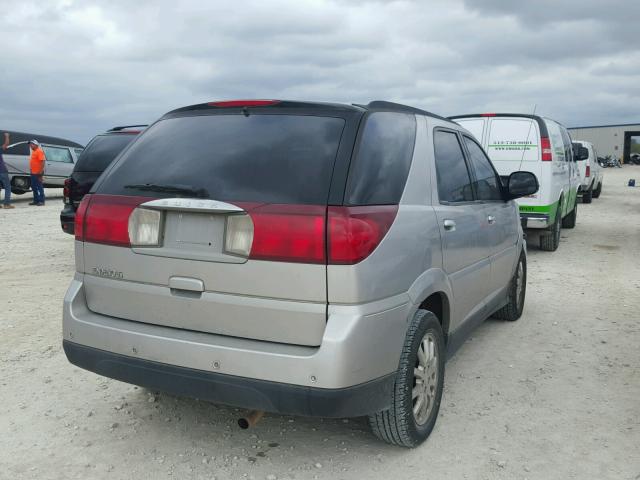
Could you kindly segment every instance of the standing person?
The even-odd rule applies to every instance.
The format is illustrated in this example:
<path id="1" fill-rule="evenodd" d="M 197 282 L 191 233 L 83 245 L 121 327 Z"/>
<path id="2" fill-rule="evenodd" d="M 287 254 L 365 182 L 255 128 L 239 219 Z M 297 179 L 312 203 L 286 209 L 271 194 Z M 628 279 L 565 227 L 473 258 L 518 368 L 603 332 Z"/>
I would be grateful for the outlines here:
<path id="1" fill-rule="evenodd" d="M 45 197 L 43 183 L 43 179 L 45 159 L 45 155 L 38 142 L 36 139 L 28 141 L 31 149 L 30 165 L 31 179 L 31 184 L 34 200 L 29 205 L 43 206 L 45 203 Z"/>
<path id="2" fill-rule="evenodd" d="M 5 191 L 4 196 L 3 208 L 8 209 L 14 208 L 14 206 L 10 204 L 11 189 L 8 171 L 1 152 L 7 150 L 9 143 L 10 143 L 9 134 L 5 132 L 4 135 L 4 142 L 0 151 L 0 188 L 4 188 Z"/>

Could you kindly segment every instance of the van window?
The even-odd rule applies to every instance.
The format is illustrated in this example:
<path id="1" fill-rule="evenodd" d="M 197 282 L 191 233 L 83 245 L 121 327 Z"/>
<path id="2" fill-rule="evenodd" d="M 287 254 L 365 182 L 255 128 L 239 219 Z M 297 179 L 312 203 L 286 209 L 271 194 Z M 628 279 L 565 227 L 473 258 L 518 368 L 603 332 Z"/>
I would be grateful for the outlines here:
<path id="1" fill-rule="evenodd" d="M 64 148 L 48 146 L 43 145 L 42 148 L 45 154 L 46 160 L 50 162 L 73 163 L 73 160 L 70 152 L 68 148 Z"/>
<path id="2" fill-rule="evenodd" d="M 469 173 L 458 137 L 455 133 L 446 131 L 436 130 L 434 134 L 434 148 L 438 189 L 439 198 L 441 202 L 460 202 L 473 201 L 473 192 Z"/>
<path id="3" fill-rule="evenodd" d="M 475 174 L 475 180 L 474 184 L 477 200 L 488 201 L 503 201 L 500 181 L 488 158 L 482 149 L 475 141 L 465 135 L 464 139 L 469 155 L 470 163 L 471 167 Z"/>
<path id="4" fill-rule="evenodd" d="M 571 138 L 568 132 L 564 126 L 559 125 L 563 141 L 565 153 L 565 157 L 566 161 L 572 161 L 573 157 L 573 151 Z"/>
<path id="5" fill-rule="evenodd" d="M 455 119 L 455 122 L 459 124 L 470 132 L 475 137 L 477 141 L 481 142 L 483 138 L 484 127 L 485 123 L 485 119 Z"/>
<path id="6" fill-rule="evenodd" d="M 167 118 L 159 121 L 149 128 L 124 152 L 97 191 L 105 194 L 171 197 L 178 195 L 175 190 L 194 191 L 200 196 L 217 200 L 268 203 L 326 205 L 335 160 L 345 122 L 342 118 L 302 115 L 270 114 L 215 114 Z M 154 186 L 173 187 L 163 189 Z"/>
<path id="7" fill-rule="evenodd" d="M 399 203 L 406 181 L 412 160 L 416 129 L 415 115 L 389 112 L 375 112 L 368 116 L 359 141 L 356 156 L 351 165 L 345 198 L 345 205 L 374 205 L 395 204 Z"/>
<path id="8" fill-rule="evenodd" d="M 566 156 L 566 151 L 565 146 L 560 127 L 555 121 L 545 120 L 554 156 L 554 160 L 561 161 L 567 161 Z"/>
<path id="9" fill-rule="evenodd" d="M 489 133 L 487 147 L 487 153 L 492 162 L 510 161 L 527 162 L 538 161 L 540 158 L 539 148 L 540 136 L 538 124 L 535 120 L 527 118 L 513 118 L 492 118 L 489 125 Z"/>

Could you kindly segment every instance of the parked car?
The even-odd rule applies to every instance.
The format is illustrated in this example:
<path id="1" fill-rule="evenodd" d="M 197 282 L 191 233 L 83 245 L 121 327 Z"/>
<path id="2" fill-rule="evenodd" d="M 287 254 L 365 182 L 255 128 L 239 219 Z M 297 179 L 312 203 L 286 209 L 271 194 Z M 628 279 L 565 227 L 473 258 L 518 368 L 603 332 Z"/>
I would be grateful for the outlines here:
<path id="1" fill-rule="evenodd" d="M 553 120 L 535 115 L 519 114 L 490 113 L 486 114 L 458 115 L 450 118 L 472 132 L 485 149 L 500 175 L 506 176 L 515 171 L 522 170 L 532 172 L 537 178 L 540 184 L 540 189 L 538 193 L 518 200 L 523 227 L 539 233 L 539 245 L 542 250 L 555 251 L 559 245 L 561 228 L 572 228 L 576 225 L 577 211 L 577 193 L 580 180 L 572 149 L 571 137 L 565 127 Z"/>
<path id="2" fill-rule="evenodd" d="M 599 198 L 602 189 L 603 175 L 602 168 L 597 160 L 597 155 L 592 143 L 585 141 L 573 140 L 573 148 L 580 177 L 580 183 L 578 193 L 581 197 L 583 203 L 591 203 L 592 198 Z"/>
<path id="3" fill-rule="evenodd" d="M 30 157 L 29 140 L 34 139 L 39 141 L 46 158 L 43 185 L 48 188 L 62 188 L 65 180 L 70 174 L 83 148 L 81 144 L 65 139 L 28 133 L 3 130 L 9 133 L 11 143 L 3 156 L 9 173 L 12 193 L 19 195 L 30 191 L 31 186 L 29 161 Z"/>
<path id="4" fill-rule="evenodd" d="M 95 181 L 124 148 L 139 134 L 146 125 L 134 125 L 132 126 L 121 126 L 115 127 L 102 134 L 98 135 L 91 140 L 76 163 L 70 176 L 64 182 L 63 199 L 64 207 L 60 214 L 60 220 L 63 232 L 74 234 L 74 226 L 76 210 L 85 194 L 89 192 Z"/>
<path id="5" fill-rule="evenodd" d="M 374 433 L 387 442 L 413 448 L 425 439 L 435 424 L 443 388 L 445 360 L 462 343 L 472 328 L 490 315 L 516 321 L 522 314 L 526 289 L 526 251 L 515 198 L 536 193 L 538 184 L 530 172 L 512 172 L 504 187 L 486 154 L 470 133 L 448 119 L 414 108 L 377 100 L 365 106 L 269 100 L 217 102 L 186 107 L 168 113 L 139 136 L 108 169 L 82 201 L 76 215 L 76 272 L 64 300 L 63 345 L 69 362 L 93 372 L 130 383 L 243 408 L 298 415 L 334 417 L 368 416 Z"/>

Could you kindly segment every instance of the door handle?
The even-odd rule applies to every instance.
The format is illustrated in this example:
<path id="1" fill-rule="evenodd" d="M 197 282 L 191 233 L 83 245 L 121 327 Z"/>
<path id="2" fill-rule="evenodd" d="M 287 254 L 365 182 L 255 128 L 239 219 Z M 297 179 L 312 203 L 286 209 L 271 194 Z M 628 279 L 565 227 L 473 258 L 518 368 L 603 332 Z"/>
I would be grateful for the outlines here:
<path id="1" fill-rule="evenodd" d="M 488 223 L 490 224 L 494 224 L 496 220 L 494 216 L 492 215 L 488 215 L 487 218 Z"/>
<path id="2" fill-rule="evenodd" d="M 449 219 L 445 219 L 443 223 L 445 231 L 455 231 L 456 227 L 456 225 L 455 221 Z"/>

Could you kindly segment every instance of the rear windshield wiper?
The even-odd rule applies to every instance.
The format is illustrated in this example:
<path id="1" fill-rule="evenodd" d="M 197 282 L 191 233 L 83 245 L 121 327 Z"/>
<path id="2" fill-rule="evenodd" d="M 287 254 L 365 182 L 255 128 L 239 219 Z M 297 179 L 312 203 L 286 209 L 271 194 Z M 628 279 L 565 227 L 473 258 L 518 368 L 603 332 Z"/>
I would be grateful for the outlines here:
<path id="1" fill-rule="evenodd" d="M 180 194 L 193 196 L 197 198 L 209 198 L 209 194 L 204 188 L 197 189 L 186 186 L 171 185 L 151 184 L 132 184 L 128 185 L 125 185 L 124 188 L 145 191 L 150 191 L 166 193 Z"/>

